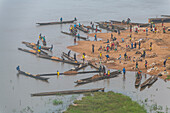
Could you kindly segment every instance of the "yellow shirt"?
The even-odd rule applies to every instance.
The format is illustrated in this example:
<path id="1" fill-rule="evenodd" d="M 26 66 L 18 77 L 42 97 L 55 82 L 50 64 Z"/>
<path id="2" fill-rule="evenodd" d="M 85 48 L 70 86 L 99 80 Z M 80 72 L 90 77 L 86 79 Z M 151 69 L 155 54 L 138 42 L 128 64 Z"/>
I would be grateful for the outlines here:
<path id="1" fill-rule="evenodd" d="M 83 60 L 85 58 L 84 54 L 83 56 Z"/>
<path id="2" fill-rule="evenodd" d="M 59 72 L 57 72 L 58 77 L 59 76 Z"/>

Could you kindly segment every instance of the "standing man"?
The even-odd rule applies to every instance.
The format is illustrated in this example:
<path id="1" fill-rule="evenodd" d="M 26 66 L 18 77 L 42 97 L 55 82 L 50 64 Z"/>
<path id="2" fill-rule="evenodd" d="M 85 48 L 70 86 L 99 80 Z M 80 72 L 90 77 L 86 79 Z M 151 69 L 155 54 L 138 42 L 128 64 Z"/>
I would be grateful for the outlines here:
<path id="1" fill-rule="evenodd" d="M 147 70 L 147 60 L 145 60 L 145 67 Z"/>
<path id="2" fill-rule="evenodd" d="M 60 19 L 60 22 L 62 22 L 63 18 L 62 20 L 62 16 Z"/>
<path id="3" fill-rule="evenodd" d="M 95 41 L 97 41 L 97 37 L 95 33 L 95 37 L 94 35 L 95 39 Z"/>
<path id="4" fill-rule="evenodd" d="M 123 71 L 123 75 L 125 76 L 126 72 L 125 66 L 122 71 Z"/>
<path id="5" fill-rule="evenodd" d="M 94 44 L 92 44 L 92 53 L 94 53 Z"/>
<path id="6" fill-rule="evenodd" d="M 165 25 L 163 28 L 163 33 L 165 33 Z"/>
<path id="7" fill-rule="evenodd" d="M 85 55 L 84 52 L 82 58 L 83 56 L 83 64 L 85 60 Z"/>
<path id="8" fill-rule="evenodd" d="M 138 62 L 136 60 L 136 69 L 138 69 Z"/>
<path id="9" fill-rule="evenodd" d="M 141 45 L 141 44 L 139 40 L 139 50 Z"/>
<path id="10" fill-rule="evenodd" d="M 76 53 L 74 53 L 74 59 L 76 62 Z"/>
<path id="11" fill-rule="evenodd" d="M 164 63 L 163 61 L 164 67 L 166 67 L 166 63 L 167 59 L 165 59 Z"/>
<path id="12" fill-rule="evenodd" d="M 146 36 L 148 36 L 148 28 L 146 28 Z"/>

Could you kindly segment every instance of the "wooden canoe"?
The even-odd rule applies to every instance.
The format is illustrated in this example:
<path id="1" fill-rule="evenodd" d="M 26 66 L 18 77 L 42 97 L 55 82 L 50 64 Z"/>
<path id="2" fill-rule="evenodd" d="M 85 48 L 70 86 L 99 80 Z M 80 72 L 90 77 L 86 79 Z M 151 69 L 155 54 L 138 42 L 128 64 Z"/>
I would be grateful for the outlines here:
<path id="1" fill-rule="evenodd" d="M 26 44 L 26 46 L 32 49 L 37 51 L 38 50 L 36 46 L 34 46 Z M 41 51 L 42 53 L 46 55 L 48 55 L 48 53 L 42 50 Z"/>
<path id="2" fill-rule="evenodd" d="M 97 88 L 95 89 L 87 89 L 77 90 L 73 90 L 61 91 L 49 92 L 45 92 L 39 93 L 31 94 L 31 96 L 46 96 L 57 95 L 61 95 L 74 94 L 79 94 L 84 93 L 91 92 L 104 91 L 104 88 Z"/>
<path id="3" fill-rule="evenodd" d="M 31 43 L 23 41 L 22 43 L 25 44 L 33 46 L 37 46 L 37 44 L 33 43 Z M 50 50 L 52 48 L 50 47 L 41 46 L 41 49 L 48 50 Z"/>
<path id="4" fill-rule="evenodd" d="M 68 57 L 68 53 L 67 55 L 64 51 L 62 56 L 68 59 L 68 60 L 75 61 L 75 59 L 73 57 L 69 56 Z"/>
<path id="5" fill-rule="evenodd" d="M 18 50 L 22 51 L 36 55 L 38 56 L 36 57 L 38 57 L 51 60 L 61 62 L 70 64 L 75 65 L 80 65 L 80 63 L 76 61 L 64 60 L 58 57 L 56 57 L 48 55 L 38 54 L 37 51 L 33 50 L 29 50 L 20 48 L 18 48 Z"/>
<path id="6" fill-rule="evenodd" d="M 170 15 L 161 15 L 161 17 L 170 17 Z"/>
<path id="7" fill-rule="evenodd" d="M 85 29 L 81 26 L 79 27 L 77 24 L 76 28 L 79 29 L 79 30 L 85 32 L 83 33 L 88 33 L 89 31 Z"/>
<path id="8" fill-rule="evenodd" d="M 37 23 L 35 24 L 44 25 L 48 25 L 59 24 L 63 24 L 72 23 L 76 20 L 70 20 L 72 21 L 68 21 L 56 22 L 51 22 L 41 23 Z"/>
<path id="9" fill-rule="evenodd" d="M 96 30 L 95 28 L 93 28 L 90 26 L 83 26 L 84 28 L 88 28 L 92 30 Z M 97 31 L 100 31 L 101 32 L 100 28 L 99 30 L 98 28 Z"/>
<path id="10" fill-rule="evenodd" d="M 116 77 L 120 74 L 122 73 L 118 71 L 115 71 L 109 74 L 111 75 L 109 76 L 106 75 L 106 76 L 97 75 L 99 76 L 94 78 L 94 76 L 92 77 L 87 78 L 76 81 L 75 83 L 77 83 L 77 85 L 80 85 L 89 83 L 101 80 L 108 79 Z"/>
<path id="11" fill-rule="evenodd" d="M 156 83 L 156 81 L 158 78 L 158 76 L 156 76 L 152 77 L 153 78 L 149 81 L 148 85 L 152 85 L 155 81 Z"/>
<path id="12" fill-rule="evenodd" d="M 70 33 L 62 31 L 61 32 L 61 33 L 72 36 L 77 37 L 79 36 L 72 34 L 74 33 Z M 79 38 L 84 40 L 88 40 L 86 39 L 88 38 L 80 36 Z"/>
<path id="13" fill-rule="evenodd" d="M 140 74 L 139 78 L 137 77 L 136 76 L 135 86 L 139 86 L 141 82 L 142 76 Z"/>
<path id="14" fill-rule="evenodd" d="M 146 81 L 142 83 L 140 87 L 142 88 L 143 87 L 147 86 L 152 78 L 152 75 L 151 77 L 146 80 Z"/>
<path id="15" fill-rule="evenodd" d="M 145 27 L 149 26 L 149 23 L 139 23 L 131 22 L 128 24 L 140 26 L 141 27 Z M 120 24 L 127 25 L 126 21 L 125 23 L 122 23 L 121 21 L 109 20 L 114 24 Z"/>
<path id="16" fill-rule="evenodd" d="M 26 76 L 34 78 L 39 80 L 46 81 L 50 78 L 39 77 L 41 76 L 39 76 L 33 75 L 27 72 L 22 71 L 18 71 L 19 74 L 22 74 Z"/>
<path id="17" fill-rule="evenodd" d="M 162 23 L 162 22 L 166 23 L 170 23 L 170 18 L 149 18 L 148 20 L 149 24 L 151 22 L 158 23 Z"/>

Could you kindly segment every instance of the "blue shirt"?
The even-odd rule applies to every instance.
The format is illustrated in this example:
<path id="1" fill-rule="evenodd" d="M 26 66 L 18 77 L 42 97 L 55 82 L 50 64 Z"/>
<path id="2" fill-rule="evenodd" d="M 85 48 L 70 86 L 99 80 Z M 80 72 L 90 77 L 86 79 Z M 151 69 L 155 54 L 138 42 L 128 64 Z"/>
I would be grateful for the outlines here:
<path id="1" fill-rule="evenodd" d="M 124 74 L 126 70 L 125 69 L 124 67 L 123 70 Z"/>

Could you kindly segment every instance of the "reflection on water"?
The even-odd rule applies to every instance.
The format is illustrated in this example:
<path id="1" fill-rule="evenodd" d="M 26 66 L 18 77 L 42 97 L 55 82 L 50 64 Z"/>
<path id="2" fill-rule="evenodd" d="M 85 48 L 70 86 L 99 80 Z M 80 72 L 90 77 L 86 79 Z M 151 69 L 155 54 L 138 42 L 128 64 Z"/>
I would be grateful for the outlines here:
<path id="1" fill-rule="evenodd" d="M 0 82 L 0 112 L 5 113 L 31 111 L 38 113 L 51 112 L 58 112 L 66 109 L 71 102 L 76 98 L 72 99 L 72 95 L 65 96 L 43 97 L 38 97 L 32 98 L 29 94 L 47 91 L 55 91 L 77 89 L 83 89 L 105 87 L 107 91 L 112 91 L 124 94 L 130 96 L 134 100 L 142 104 L 147 99 L 147 104 L 150 105 L 154 104 L 153 109 L 161 105 L 164 111 L 170 108 L 170 101 L 169 96 L 170 90 L 167 88 L 170 84 L 161 80 L 157 80 L 152 86 L 148 87 L 141 91 L 139 87 L 136 89 L 134 85 L 135 75 L 133 72 L 127 72 L 125 80 L 121 74 L 120 76 L 115 78 L 96 82 L 76 87 L 75 87 L 74 81 L 94 75 L 92 74 L 85 74 L 73 76 L 51 76 L 48 84 L 22 75 L 17 75 L 16 66 L 20 65 L 23 71 L 27 71 L 34 74 L 57 72 L 64 72 L 72 68 L 72 65 L 57 62 L 39 58 L 27 53 L 17 50 L 18 47 L 26 48 L 25 45 L 21 44 L 22 40 L 37 43 L 39 32 L 46 36 L 48 46 L 54 45 L 52 55 L 60 57 L 62 52 L 67 52 L 67 46 L 74 45 L 73 37 L 61 34 L 61 30 L 68 31 L 69 25 L 38 26 L 34 23 L 42 21 L 57 21 L 61 16 L 66 20 L 72 20 L 76 16 L 82 24 L 89 25 L 89 21 L 111 20 L 109 19 L 120 20 L 130 17 L 132 21 L 141 22 L 147 22 L 147 17 L 154 17 L 163 13 L 168 14 L 169 8 L 169 0 L 165 1 L 151 1 L 146 4 L 146 0 L 142 1 L 131 1 L 122 0 L 124 1 L 106 0 L 107 1 L 97 0 L 59 0 L 46 1 L 38 0 L 0 0 L 0 7 L 0 29 L 1 38 L 0 43 L 0 73 L 1 77 Z M 51 101 L 55 99 L 60 99 L 63 101 L 63 105 L 54 106 Z M 85 36 L 87 35 L 81 32 L 80 35 Z M 86 70 L 92 70 L 91 68 L 87 67 Z M 142 82 L 145 80 L 143 76 Z M 149 111 L 150 107 L 146 107 Z M 79 97 L 79 94 L 74 97 Z M 73 55 L 74 52 L 70 54 Z M 91 40 L 93 40 L 90 36 Z"/>

